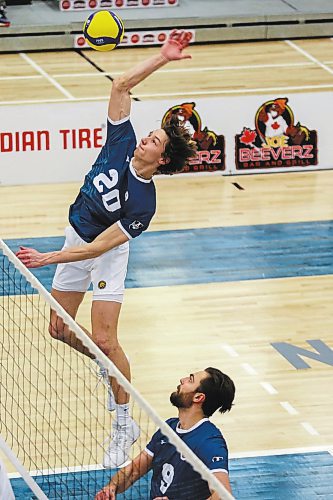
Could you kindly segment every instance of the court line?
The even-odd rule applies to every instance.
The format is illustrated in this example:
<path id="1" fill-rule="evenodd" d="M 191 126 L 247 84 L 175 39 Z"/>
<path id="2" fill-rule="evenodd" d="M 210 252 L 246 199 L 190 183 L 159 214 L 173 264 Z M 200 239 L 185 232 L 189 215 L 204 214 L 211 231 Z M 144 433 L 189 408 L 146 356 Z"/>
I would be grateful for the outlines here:
<path id="1" fill-rule="evenodd" d="M 295 50 L 303 55 L 310 60 L 315 63 L 323 69 L 333 75 L 333 69 L 321 62 L 309 53 L 294 43 L 289 40 L 285 40 L 285 43 L 291 47 Z"/>
<path id="2" fill-rule="evenodd" d="M 53 78 L 46 72 L 26 54 L 21 52 L 18 54 L 28 63 L 39 73 L 43 76 L 53 85 L 64 95 L 69 99 L 71 99 L 74 97 L 65 89 Z"/>
<path id="3" fill-rule="evenodd" d="M 291 415 L 295 415 L 299 414 L 298 410 L 297 410 L 287 401 L 283 401 L 285 402 L 280 402 L 280 405 Z"/>
<path id="4" fill-rule="evenodd" d="M 263 69 L 291 67 L 304 67 L 315 66 L 315 63 L 311 62 L 300 62 L 298 63 L 284 63 L 268 64 L 248 65 L 228 66 L 200 67 L 185 68 L 173 69 L 162 69 L 158 70 L 158 74 L 163 73 L 167 74 L 174 73 L 191 73 L 196 72 L 219 71 L 224 71 L 235 70 L 235 71 L 247 69 Z M 117 76 L 123 74 L 123 71 L 117 71 L 113 72 L 86 73 L 88 72 L 80 73 L 57 73 L 52 76 L 56 77 L 81 77 L 98 76 L 102 75 L 106 76 L 108 75 Z"/>
<path id="5" fill-rule="evenodd" d="M 159 70 L 159 73 L 187 73 L 213 71 L 237 71 L 247 69 L 262 69 L 277 68 L 308 67 L 317 65 L 313 62 L 301 62 L 297 63 L 287 63 L 267 64 L 249 65 L 227 66 L 202 67 L 171 69 Z M 63 73 L 56 73 L 48 76 L 55 78 L 68 78 L 72 77 L 79 78 L 85 77 L 114 76 L 122 75 L 123 71 L 109 72 L 99 71 L 101 72 Z M 42 75 L 21 75 L 19 76 L 6 76 L 0 77 L 0 81 L 5 80 L 13 80 L 36 79 L 42 78 Z"/>
<path id="6" fill-rule="evenodd" d="M 277 87 L 268 87 L 248 89 L 230 89 L 211 91 L 203 91 L 193 90 L 192 94 L 199 95 L 216 95 L 239 94 L 269 92 L 273 92 L 294 90 L 298 90 L 303 91 L 303 90 L 320 89 L 329 89 L 333 88 L 333 84 L 320 84 L 318 85 L 289 86 Z M 175 97 L 173 96 L 189 97 L 191 94 L 188 92 L 178 92 L 172 93 L 168 92 L 168 93 L 137 94 L 137 96 L 141 98 L 156 97 Z"/>
<path id="7" fill-rule="evenodd" d="M 306 430 L 309 434 L 319 436 L 319 433 L 310 423 L 306 422 L 301 422 L 302 427 Z"/>
<path id="8" fill-rule="evenodd" d="M 270 383 L 266 382 L 260 382 L 260 384 L 268 393 L 272 395 L 274 394 L 278 394 L 278 392 Z"/>
<path id="9" fill-rule="evenodd" d="M 226 353 L 229 354 L 230 357 L 238 357 L 239 355 L 233 347 L 228 344 L 224 344 L 221 346 Z"/>
<path id="10" fill-rule="evenodd" d="M 183 92 L 152 94 L 138 94 L 132 97 L 146 98 L 157 97 L 184 97 L 193 98 L 193 95 L 200 96 L 229 95 L 236 94 L 259 93 L 273 93 L 283 91 L 293 90 L 300 91 L 309 90 L 332 89 L 333 87 L 333 83 L 331 84 L 312 85 L 302 86 L 269 87 L 264 88 L 244 89 L 234 89 L 211 91 L 193 91 L 192 97 L 188 92 Z M 77 98 L 73 96 L 68 99 L 58 99 L 60 98 L 52 99 L 21 100 L 13 101 L 0 101 L 0 105 L 31 104 L 56 103 L 60 103 L 74 101 L 89 101 L 108 100 L 110 95 L 100 95 L 102 96 L 86 97 L 81 97 Z"/>
<path id="11" fill-rule="evenodd" d="M 333 446 L 330 444 L 326 445 L 315 446 L 305 447 L 301 447 L 281 449 L 263 450 L 256 450 L 244 452 L 232 453 L 228 454 L 230 458 L 246 458 L 264 456 L 285 455 L 292 454 L 311 453 L 326 452 L 331 453 Z"/>
<path id="12" fill-rule="evenodd" d="M 307 447 L 285 448 L 281 449 L 261 450 L 253 450 L 242 452 L 229 453 L 229 459 L 262 457 L 267 456 L 299 454 L 325 452 L 332 454 L 333 452 L 333 444 L 329 444 L 327 445 L 313 446 Z M 33 470 L 29 471 L 31 476 L 40 476 L 48 474 L 50 475 L 55 474 L 67 473 L 82 472 L 94 470 L 103 470 L 104 468 L 99 464 L 89 464 L 91 465 L 76 466 L 61 468 L 39 470 L 35 471 Z M 11 472 L 7 474 L 10 479 L 19 478 L 22 476 L 16 472 Z"/>
<path id="13" fill-rule="evenodd" d="M 242 365 L 241 365 L 246 372 L 251 375 L 257 375 L 258 373 L 253 366 L 248 363 L 242 363 Z"/>
<path id="14" fill-rule="evenodd" d="M 36 79 L 40 79 L 44 77 L 41 75 L 26 75 L 24 76 L 6 76 L 0 77 L 0 81 L 17 80 Z"/>

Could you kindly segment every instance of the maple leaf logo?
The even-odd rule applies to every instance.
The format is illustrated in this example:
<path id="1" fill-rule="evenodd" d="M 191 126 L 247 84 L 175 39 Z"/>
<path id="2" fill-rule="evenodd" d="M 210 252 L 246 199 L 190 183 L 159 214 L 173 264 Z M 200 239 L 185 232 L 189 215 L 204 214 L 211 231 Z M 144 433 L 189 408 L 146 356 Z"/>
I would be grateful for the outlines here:
<path id="1" fill-rule="evenodd" d="M 257 135 L 256 131 L 245 127 L 244 126 L 242 134 L 240 138 L 240 142 L 244 143 L 242 144 L 250 145 L 254 147 L 253 142 L 255 139 Z"/>

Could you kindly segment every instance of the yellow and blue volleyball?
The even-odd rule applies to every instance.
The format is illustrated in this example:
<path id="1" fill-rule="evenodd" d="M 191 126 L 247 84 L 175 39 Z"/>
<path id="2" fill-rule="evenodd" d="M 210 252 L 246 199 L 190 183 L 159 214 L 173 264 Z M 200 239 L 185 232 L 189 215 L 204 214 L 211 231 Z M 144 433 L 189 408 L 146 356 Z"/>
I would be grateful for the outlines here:
<path id="1" fill-rule="evenodd" d="M 121 41 L 124 34 L 124 26 L 121 18 L 111 11 L 103 10 L 92 13 L 86 20 L 83 27 L 83 33 L 88 44 L 94 49 L 100 51 L 109 51 L 114 49 Z"/>

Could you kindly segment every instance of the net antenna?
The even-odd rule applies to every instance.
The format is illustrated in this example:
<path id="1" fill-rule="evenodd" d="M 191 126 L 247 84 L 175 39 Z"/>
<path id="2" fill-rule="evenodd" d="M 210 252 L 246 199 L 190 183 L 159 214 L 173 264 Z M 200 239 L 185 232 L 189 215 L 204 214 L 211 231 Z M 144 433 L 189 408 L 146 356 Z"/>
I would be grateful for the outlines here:
<path id="1" fill-rule="evenodd" d="M 112 420 L 111 413 L 105 409 L 106 388 L 98 380 L 99 371 L 89 357 L 84 356 L 64 343 L 51 338 L 48 332 L 49 309 L 53 309 L 75 335 L 89 351 L 108 371 L 131 397 L 132 415 L 140 426 L 141 436 L 132 449 L 133 457 L 143 450 L 154 432 L 159 428 L 193 468 L 223 500 L 233 500 L 232 496 L 202 462 L 165 422 L 135 388 L 43 286 L 40 282 L 19 260 L 6 244 L 0 238 L 0 324 L 0 358 L 2 362 L 0 368 L 0 433 L 3 437 L 0 443 L 8 459 L 22 476 L 38 498 L 54 498 L 69 499 L 79 494 L 90 498 L 109 481 L 113 472 L 98 465 L 104 450 L 103 442 L 110 431 Z M 150 479 L 147 475 L 123 494 L 122 498 L 136 499 L 149 497 Z"/>

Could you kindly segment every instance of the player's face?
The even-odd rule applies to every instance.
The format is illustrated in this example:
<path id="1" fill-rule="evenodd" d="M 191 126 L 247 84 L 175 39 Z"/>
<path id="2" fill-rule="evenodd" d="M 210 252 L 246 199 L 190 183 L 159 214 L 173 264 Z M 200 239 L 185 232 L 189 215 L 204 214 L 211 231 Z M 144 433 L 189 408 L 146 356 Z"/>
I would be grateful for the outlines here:
<path id="1" fill-rule="evenodd" d="M 134 157 L 149 164 L 156 164 L 157 167 L 163 155 L 167 143 L 169 139 L 166 133 L 163 129 L 158 129 L 153 131 L 146 137 L 142 138 L 136 149 L 134 153 Z"/>
<path id="2" fill-rule="evenodd" d="M 180 379 L 180 383 L 177 387 L 177 391 L 173 392 L 170 397 L 170 400 L 173 405 L 179 408 L 187 408 L 191 407 L 193 401 L 193 397 L 196 393 L 201 381 L 209 376 L 208 372 L 200 371 Z"/>

